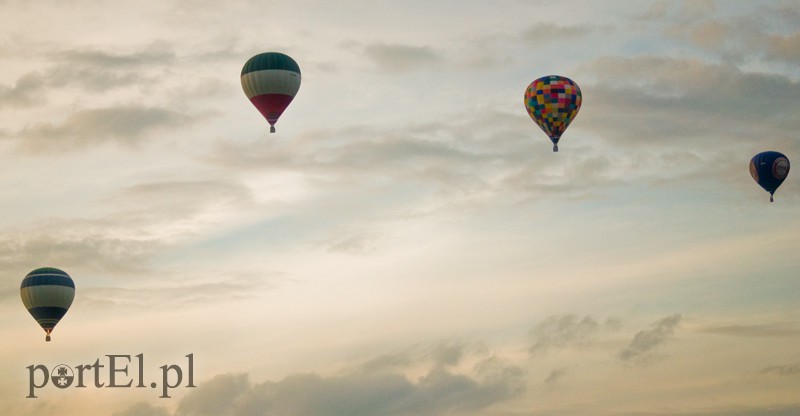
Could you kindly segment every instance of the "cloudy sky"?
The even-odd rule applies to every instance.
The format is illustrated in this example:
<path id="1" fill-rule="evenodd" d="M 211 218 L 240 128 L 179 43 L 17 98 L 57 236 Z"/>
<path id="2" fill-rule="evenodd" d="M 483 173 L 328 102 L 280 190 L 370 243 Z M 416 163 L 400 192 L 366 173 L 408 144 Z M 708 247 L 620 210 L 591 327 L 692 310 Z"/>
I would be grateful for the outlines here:
<path id="1" fill-rule="evenodd" d="M 15 416 L 51 414 L 99 416 L 401 416 L 573 416 L 797 416 L 800 412 L 800 291 L 800 180 L 791 172 L 772 203 L 748 174 L 749 158 L 763 150 L 776 150 L 800 161 L 800 8 L 795 1 L 370 1 L 366 0 L 214 1 L 0 0 L 0 300 L 0 414 Z M 160 389 L 132 388 L 43 388 L 28 400 L 28 367 L 106 363 L 101 377 L 108 384 L 108 354 L 144 355 L 144 381 L 160 381 L 162 364 L 186 365 L 186 354 L 193 354 L 195 388 L 176 387 L 169 398 L 159 398 Z M 286 52 L 301 65 L 303 85 L 274 133 L 242 93 L 239 76 L 245 60 L 263 51 Z M 583 90 L 583 107 L 556 152 L 522 107 L 525 88 L 534 79 L 551 73 L 571 77 Z M 76 280 L 77 298 L 49 342 L 19 301 L 19 282 L 30 270 L 45 266 L 62 268 Z"/>

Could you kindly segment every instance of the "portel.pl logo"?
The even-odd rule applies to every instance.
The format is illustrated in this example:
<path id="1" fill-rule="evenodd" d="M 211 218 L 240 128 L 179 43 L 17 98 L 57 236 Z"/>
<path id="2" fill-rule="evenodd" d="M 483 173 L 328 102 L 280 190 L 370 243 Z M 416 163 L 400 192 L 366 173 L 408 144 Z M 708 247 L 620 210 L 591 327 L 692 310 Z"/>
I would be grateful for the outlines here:
<path id="1" fill-rule="evenodd" d="M 59 389 L 76 388 L 88 388 L 92 386 L 96 388 L 143 388 L 160 389 L 159 398 L 171 398 L 170 390 L 182 386 L 189 388 L 195 387 L 193 377 L 194 355 L 190 354 L 186 355 L 186 363 L 183 367 L 178 364 L 167 364 L 160 366 L 160 378 L 147 384 L 145 380 L 144 354 L 133 355 L 105 355 L 104 364 L 99 358 L 92 364 L 81 364 L 71 367 L 65 364 L 58 364 L 51 369 L 42 364 L 31 365 L 27 367 L 29 376 L 29 393 L 25 398 L 38 398 L 39 390 L 51 385 Z"/>

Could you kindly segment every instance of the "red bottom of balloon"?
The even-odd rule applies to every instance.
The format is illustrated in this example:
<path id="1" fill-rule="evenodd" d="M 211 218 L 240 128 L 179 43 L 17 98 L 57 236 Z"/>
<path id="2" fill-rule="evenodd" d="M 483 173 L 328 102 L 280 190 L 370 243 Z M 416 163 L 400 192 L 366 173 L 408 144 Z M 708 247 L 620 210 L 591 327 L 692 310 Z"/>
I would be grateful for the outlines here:
<path id="1" fill-rule="evenodd" d="M 255 96 L 250 99 L 253 104 L 265 118 L 266 118 L 270 125 L 274 125 L 278 119 L 294 98 L 293 97 L 285 94 L 265 94 L 263 95 Z"/>

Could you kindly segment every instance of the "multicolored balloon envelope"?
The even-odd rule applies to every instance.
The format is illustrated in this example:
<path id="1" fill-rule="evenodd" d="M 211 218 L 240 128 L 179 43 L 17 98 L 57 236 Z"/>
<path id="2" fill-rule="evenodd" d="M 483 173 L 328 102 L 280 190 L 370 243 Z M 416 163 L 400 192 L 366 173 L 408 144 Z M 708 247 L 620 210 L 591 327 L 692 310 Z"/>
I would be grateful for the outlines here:
<path id="1" fill-rule="evenodd" d="M 788 159 L 784 154 L 774 151 L 765 151 L 756 155 L 751 159 L 749 167 L 751 175 L 760 186 L 770 193 L 770 202 L 773 202 L 773 194 L 786 178 L 790 169 L 790 163 Z"/>
<path id="2" fill-rule="evenodd" d="M 582 100 L 582 95 L 579 86 L 568 78 L 556 75 L 549 75 L 537 79 L 528 86 L 525 93 L 524 104 L 530 116 L 548 136 L 553 143 L 553 151 L 558 152 L 557 144 L 561 136 L 577 114 L 580 108 Z"/>
<path id="3" fill-rule="evenodd" d="M 292 58 L 284 54 L 276 52 L 268 52 L 255 55 L 246 62 L 241 73 L 241 81 L 243 90 L 248 98 L 270 124 L 270 133 L 276 132 L 274 126 L 278 119 L 292 101 L 299 89 L 301 81 L 301 75 L 299 66 Z"/>
<path id="4" fill-rule="evenodd" d="M 46 342 L 51 340 L 50 335 L 54 328 L 66 313 L 73 301 L 75 293 L 75 284 L 67 273 L 59 269 L 47 267 L 34 270 L 27 274 L 21 284 L 21 298 L 24 305 L 37 322 L 46 332 Z"/>

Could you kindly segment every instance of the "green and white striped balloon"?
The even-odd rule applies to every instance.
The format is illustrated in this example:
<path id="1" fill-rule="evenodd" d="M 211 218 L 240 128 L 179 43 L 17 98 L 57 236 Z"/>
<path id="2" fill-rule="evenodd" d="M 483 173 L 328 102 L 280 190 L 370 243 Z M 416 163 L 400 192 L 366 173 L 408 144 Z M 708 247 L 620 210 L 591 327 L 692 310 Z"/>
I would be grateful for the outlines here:
<path id="1" fill-rule="evenodd" d="M 46 341 L 50 341 L 50 335 L 54 328 L 66 313 L 74 300 L 75 292 L 75 285 L 68 273 L 56 268 L 46 267 L 30 271 L 22 281 L 20 294 L 24 306 L 46 333 Z"/>

